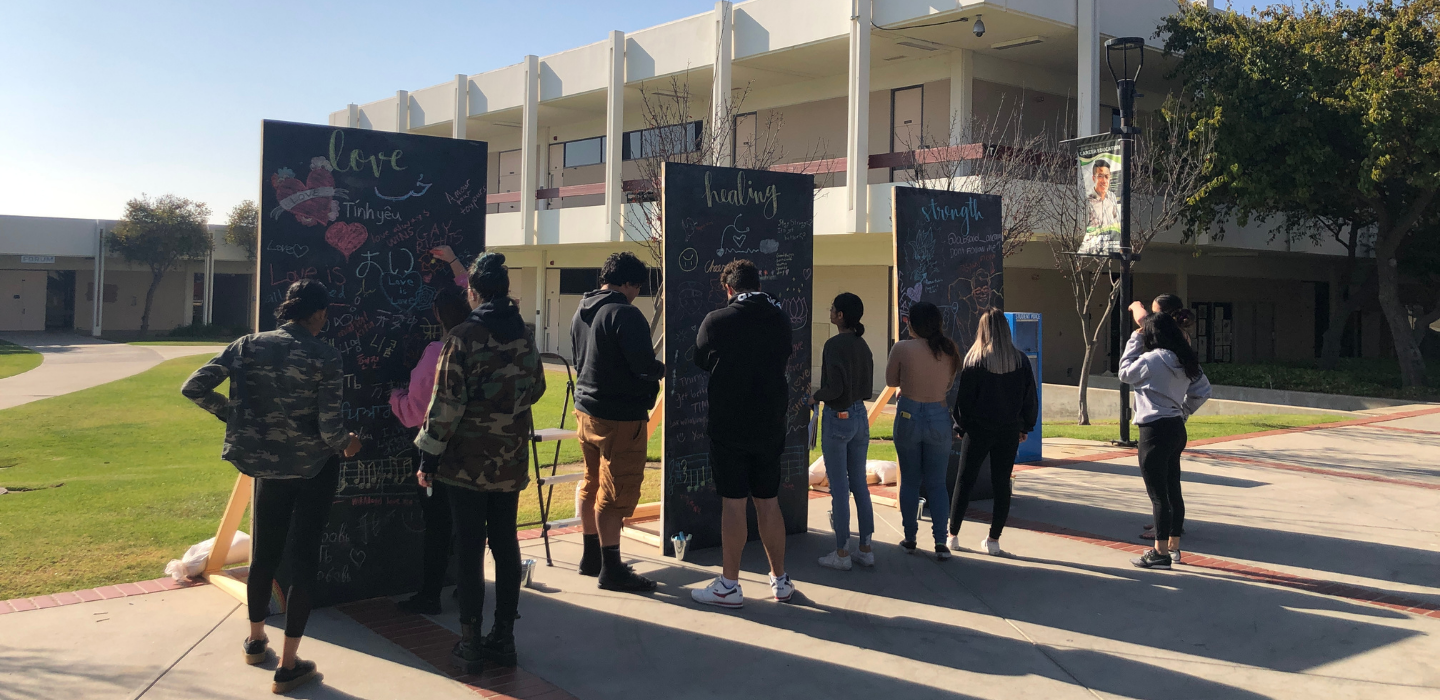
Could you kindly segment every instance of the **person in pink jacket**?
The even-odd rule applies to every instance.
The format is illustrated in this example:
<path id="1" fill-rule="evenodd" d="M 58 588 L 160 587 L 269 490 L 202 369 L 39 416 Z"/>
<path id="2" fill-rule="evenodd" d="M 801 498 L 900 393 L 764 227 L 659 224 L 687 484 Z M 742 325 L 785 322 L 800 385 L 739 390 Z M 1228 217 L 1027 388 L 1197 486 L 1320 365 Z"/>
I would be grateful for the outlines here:
<path id="1" fill-rule="evenodd" d="M 437 614 L 441 613 L 440 592 L 448 566 L 451 547 L 451 518 L 444 485 L 437 482 L 433 487 L 433 495 L 427 495 L 422 491 L 420 499 L 426 529 L 424 539 L 424 569 L 422 586 L 415 595 L 399 604 L 402 609 L 420 614 Z M 419 361 L 411 372 L 408 387 L 393 389 L 390 398 L 392 411 L 401 424 L 408 428 L 418 427 L 425 419 L 432 396 L 444 337 L 428 344 Z M 431 310 L 445 333 L 465 320 L 472 310 L 460 290 L 468 287 L 468 273 L 447 245 L 431 251 L 437 259 L 451 264 L 458 288 L 442 287 L 435 297 Z"/>

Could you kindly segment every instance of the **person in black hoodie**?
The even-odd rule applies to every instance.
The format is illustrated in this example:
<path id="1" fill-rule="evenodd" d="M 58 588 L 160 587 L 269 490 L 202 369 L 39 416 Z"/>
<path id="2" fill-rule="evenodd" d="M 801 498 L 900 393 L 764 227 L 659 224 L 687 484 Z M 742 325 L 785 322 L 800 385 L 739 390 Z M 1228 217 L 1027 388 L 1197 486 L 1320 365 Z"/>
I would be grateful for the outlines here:
<path id="1" fill-rule="evenodd" d="M 647 267 L 631 252 L 611 254 L 600 271 L 601 288 L 585 295 L 573 319 L 571 333 L 577 377 L 575 400 L 579 439 L 586 466 L 584 479 L 579 486 L 579 513 L 583 526 L 584 551 L 579 569 L 582 575 L 599 577 L 599 589 L 648 593 L 656 588 L 655 582 L 637 574 L 621 560 L 619 549 L 623 520 L 633 514 L 640 496 L 647 454 L 649 409 L 654 405 L 665 367 L 655 356 L 648 323 L 641 311 L 633 305 L 649 275 Z"/>
<path id="2" fill-rule="evenodd" d="M 1014 346 L 1004 312 L 991 308 L 981 316 L 975 340 L 964 359 L 952 414 L 957 430 L 962 434 L 960 482 L 956 488 L 950 513 L 948 548 L 960 550 L 958 534 L 966 512 L 972 490 L 984 461 L 989 458 L 994 501 L 989 536 L 980 543 L 980 549 L 991 555 L 1002 555 L 999 540 L 1008 517 L 1011 499 L 1011 475 L 1019 445 L 1035 425 L 1038 415 L 1038 397 L 1032 369 L 1027 357 Z"/>
<path id="3" fill-rule="evenodd" d="M 698 328 L 694 361 L 709 373 L 708 396 L 709 459 L 718 494 L 722 497 L 722 574 L 706 588 L 691 590 L 694 601 L 735 609 L 744 603 L 738 579 L 741 556 L 748 536 L 746 501 L 753 498 L 762 542 L 770 564 L 770 581 L 775 600 L 788 603 L 794 591 L 784 565 L 785 527 L 777 499 L 781 478 L 781 456 L 785 441 L 788 388 L 785 366 L 792 351 L 790 321 L 774 298 L 760 291 L 760 273 L 752 261 L 740 259 L 726 264 L 720 278 L 729 299 L 728 306 L 709 313 Z"/>

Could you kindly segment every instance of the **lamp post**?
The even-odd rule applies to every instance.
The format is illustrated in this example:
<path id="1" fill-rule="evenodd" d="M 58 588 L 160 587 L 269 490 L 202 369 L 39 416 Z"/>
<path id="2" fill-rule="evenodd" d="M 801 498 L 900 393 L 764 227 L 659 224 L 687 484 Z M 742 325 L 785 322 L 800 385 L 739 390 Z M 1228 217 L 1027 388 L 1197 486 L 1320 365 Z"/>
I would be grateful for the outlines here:
<path id="1" fill-rule="evenodd" d="M 1114 310 L 1116 327 L 1122 329 L 1119 342 L 1124 342 L 1123 329 L 1129 327 L 1125 319 L 1133 297 L 1131 264 L 1140 258 L 1133 253 L 1131 239 L 1131 198 L 1132 158 L 1135 137 L 1141 130 L 1133 125 L 1136 81 L 1143 67 L 1144 55 L 1144 42 L 1142 37 L 1120 37 L 1105 41 L 1107 66 L 1116 84 L 1121 124 L 1115 132 L 1121 137 L 1121 211 L 1119 252 L 1111 254 L 1121 262 L 1120 299 Z M 1122 381 L 1119 386 L 1119 445 L 1135 446 L 1130 434 L 1130 387 Z"/>

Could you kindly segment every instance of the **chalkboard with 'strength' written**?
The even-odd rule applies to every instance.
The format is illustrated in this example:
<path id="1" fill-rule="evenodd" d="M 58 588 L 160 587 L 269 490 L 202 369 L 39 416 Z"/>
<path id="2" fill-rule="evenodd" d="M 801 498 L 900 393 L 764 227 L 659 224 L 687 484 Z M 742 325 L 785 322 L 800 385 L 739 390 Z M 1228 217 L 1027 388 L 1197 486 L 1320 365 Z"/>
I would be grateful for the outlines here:
<path id="1" fill-rule="evenodd" d="M 448 244 L 464 263 L 470 261 L 484 249 L 487 143 L 266 120 L 263 124 L 260 247 L 257 281 L 260 331 L 276 327 L 274 312 L 292 281 L 315 277 L 330 288 L 331 303 L 321 339 L 340 350 L 345 368 L 342 416 L 348 428 L 361 436 L 364 449 L 354 458 L 341 460 L 341 481 L 323 537 L 316 603 L 322 605 L 415 590 L 420 581 L 423 521 L 417 500 L 415 429 L 401 426 L 388 405 L 391 388 L 404 382 L 427 345 L 442 335 L 430 307 L 438 289 L 458 286 L 451 268 L 429 252 Z"/>
<path id="2" fill-rule="evenodd" d="M 692 536 L 690 547 L 702 548 L 720 545 L 721 506 L 710 465 L 708 427 L 708 374 L 696 364 L 694 356 L 699 326 L 707 314 L 729 303 L 720 280 L 721 268 L 734 259 L 750 259 L 761 271 L 761 290 L 776 299 L 791 320 L 792 348 L 786 370 L 789 387 L 787 433 L 781 458 L 782 482 L 778 497 L 789 535 L 806 531 L 808 507 L 808 397 L 811 380 L 811 313 L 813 262 L 813 176 L 666 162 L 663 177 L 666 368 L 663 449 L 664 454 L 663 537 L 665 553 L 672 553 L 671 537 L 680 531 Z"/>

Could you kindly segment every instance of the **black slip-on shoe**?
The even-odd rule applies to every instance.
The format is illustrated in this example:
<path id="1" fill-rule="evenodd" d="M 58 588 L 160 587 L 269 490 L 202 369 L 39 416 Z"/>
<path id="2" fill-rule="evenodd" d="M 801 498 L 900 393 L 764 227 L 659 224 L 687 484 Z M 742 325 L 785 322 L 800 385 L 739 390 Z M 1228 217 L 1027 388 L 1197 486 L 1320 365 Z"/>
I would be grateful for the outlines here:
<path id="1" fill-rule="evenodd" d="M 657 587 L 656 582 L 634 572 L 633 568 L 628 565 L 622 565 L 618 567 L 605 567 L 600 573 L 598 579 L 598 589 L 612 591 L 646 593 L 655 591 Z"/>
<path id="2" fill-rule="evenodd" d="M 292 669 L 277 668 L 275 672 L 272 687 L 272 694 L 283 694 L 321 677 L 314 662 L 303 660 L 297 660 L 295 665 Z"/>
<path id="3" fill-rule="evenodd" d="M 246 665 L 257 665 L 265 662 L 268 657 L 268 640 L 252 640 L 247 637 L 243 644 L 243 651 Z"/>

